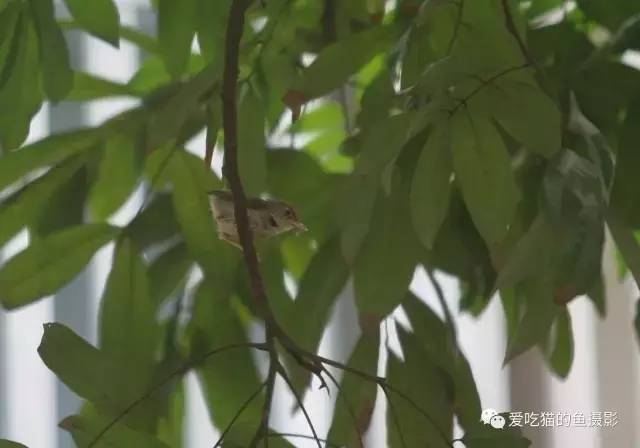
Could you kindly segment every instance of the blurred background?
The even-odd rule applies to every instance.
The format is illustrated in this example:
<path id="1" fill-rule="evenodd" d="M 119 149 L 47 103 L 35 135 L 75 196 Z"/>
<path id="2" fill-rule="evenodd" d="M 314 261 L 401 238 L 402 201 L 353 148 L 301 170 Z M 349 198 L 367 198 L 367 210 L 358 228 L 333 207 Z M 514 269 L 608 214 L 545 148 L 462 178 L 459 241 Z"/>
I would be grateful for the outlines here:
<path id="1" fill-rule="evenodd" d="M 462 347 L 471 364 L 484 408 L 492 408 L 498 411 L 547 412 L 591 415 L 595 413 L 614 412 L 618 419 L 615 427 L 524 428 L 536 448 L 580 447 L 584 448 L 637 447 L 640 439 L 640 351 L 630 323 L 638 290 L 630 279 L 621 279 L 610 242 L 605 253 L 608 316 L 605 321 L 599 320 L 591 302 L 581 297 L 570 304 L 575 341 L 575 359 L 571 373 L 565 381 L 560 381 L 548 373 L 541 356 L 535 351 L 531 351 L 502 367 L 506 341 L 504 315 L 496 297 L 478 320 L 464 314 L 456 317 Z M 87 340 L 96 343 L 97 334 L 96 323 L 98 304 L 111 260 L 113 244 L 102 249 L 83 273 L 57 295 L 11 313 L 0 310 L 0 437 L 14 440 L 33 448 L 65 448 L 73 446 L 69 436 L 57 428 L 57 422 L 78 410 L 80 400 L 50 373 L 36 354 L 44 323 L 54 321 L 66 324 Z M 109 79 L 126 82 L 137 69 L 142 55 L 133 47 L 122 41 L 120 51 L 84 34 L 68 33 L 74 66 Z M 65 103 L 42 109 L 32 125 L 30 141 L 68 128 L 95 124 L 136 103 L 128 98 L 123 100 L 96 101 L 88 105 Z M 333 323 L 325 336 L 322 346 L 323 354 L 345 359 L 356 338 L 352 330 L 355 319 L 352 295 L 347 287 L 334 311 Z M 212 427 L 195 378 L 188 377 L 186 447 L 213 446 L 218 431 Z M 120 0 L 119 4 L 122 22 L 153 33 L 155 21 L 146 1 Z M 309 396 L 309 406 L 320 431 L 325 432 L 329 428 L 330 408 L 333 399 L 319 391 Z M 441 312 L 433 287 L 424 272 L 417 270 L 411 289 L 436 310 Z M 369 435 L 367 446 L 385 448 L 385 427 L 383 414 L 378 412 Z M 459 292 L 457 283 L 451 278 L 436 273 L 451 308 L 457 310 Z M 6 259 L 26 246 L 29 236 L 24 232 L 0 250 L 0 257 Z M 112 220 L 127 219 L 139 206 L 143 194 L 138 191 Z M 201 156 L 204 152 L 204 135 L 191 141 L 189 149 Z M 297 419 L 295 432 L 307 431 L 304 420 Z M 294 428 L 281 427 L 285 432 Z"/>

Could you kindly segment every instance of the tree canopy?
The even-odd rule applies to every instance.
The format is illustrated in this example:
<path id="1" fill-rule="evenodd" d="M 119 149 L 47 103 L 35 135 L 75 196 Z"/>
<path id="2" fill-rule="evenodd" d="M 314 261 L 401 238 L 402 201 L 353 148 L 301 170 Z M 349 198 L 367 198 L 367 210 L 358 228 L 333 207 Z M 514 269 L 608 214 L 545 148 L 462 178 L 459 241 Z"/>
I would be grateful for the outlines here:
<path id="1" fill-rule="evenodd" d="M 480 423 L 481 405 L 470 366 L 457 344 L 452 312 L 479 315 L 498 291 L 509 327 L 506 361 L 539 346 L 555 375 L 567 377 L 574 357 L 569 304 L 576 297 L 587 295 L 604 319 L 606 312 L 602 275 L 602 251 L 607 227 L 620 253 L 621 263 L 640 284 L 640 249 L 634 232 L 640 228 L 640 70 L 632 64 L 633 50 L 640 51 L 640 3 L 636 0 L 395 0 L 155 0 L 150 5 L 157 14 L 157 36 L 121 24 L 114 0 L 65 0 L 71 18 L 57 19 L 52 0 L 0 0 L 0 245 L 28 228 L 30 245 L 0 266 L 0 304 L 14 310 L 57 292 L 83 270 L 98 249 L 114 241 L 113 264 L 101 299 L 99 344 L 96 348 L 60 323 L 46 324 L 39 353 L 43 361 L 85 404 L 60 424 L 81 447 L 181 447 L 184 412 L 183 376 L 194 370 L 202 385 L 211 420 L 223 433 L 216 446 L 293 447 L 305 436 L 320 446 L 362 447 L 378 395 L 387 399 L 388 447 L 526 447 L 530 443 L 512 428 L 495 429 Z M 32 119 L 44 102 L 81 102 L 122 96 L 139 99 L 136 105 L 96 126 L 73 129 L 24 145 Z M 79 29 L 116 47 L 125 40 L 146 54 L 134 77 L 122 84 L 72 67 L 64 33 Z M 247 222 L 247 198 L 263 195 L 294 204 L 310 232 L 254 244 Z M 361 336 L 345 364 L 316 354 L 338 295 L 352 284 Z M 445 319 L 408 290 L 418 266 L 456 276 L 462 292 L 457 311 L 444 308 Z M 276 377 L 285 380 L 309 424 L 285 438 L 268 427 Z M 243 252 L 217 239 L 207 194 L 214 189 L 231 189 Z M 302 403 L 313 380 L 338 393 L 329 434 L 318 434 Z M 385 377 L 377 376 L 383 323 L 397 326 L 403 358 L 389 351 Z M 137 190 L 143 191 L 143 203 L 128 224 L 116 225 L 109 219 Z M 207 134 L 201 158 L 184 148 L 201 131 Z M 215 151 L 224 151 L 223 179 L 210 168 Z M 412 327 L 395 324 L 392 314 L 399 306 L 406 312 Z M 249 337 L 249 326 L 259 320 L 266 330 L 257 342 Z M 465 435 L 453 441 L 454 415 Z M 258 368 L 255 352 L 264 352 L 267 369 Z M 285 275 L 296 285 L 294 295 L 285 284 Z M 186 281 L 201 272 L 195 287 Z"/>

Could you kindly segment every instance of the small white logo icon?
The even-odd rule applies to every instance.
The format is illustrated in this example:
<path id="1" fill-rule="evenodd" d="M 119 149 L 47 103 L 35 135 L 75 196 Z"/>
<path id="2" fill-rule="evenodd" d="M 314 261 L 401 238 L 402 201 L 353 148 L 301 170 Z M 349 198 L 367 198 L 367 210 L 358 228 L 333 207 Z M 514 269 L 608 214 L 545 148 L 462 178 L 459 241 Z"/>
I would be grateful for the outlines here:
<path id="1" fill-rule="evenodd" d="M 491 418 L 490 423 L 493 428 L 498 429 L 503 429 L 506 423 L 505 418 L 500 415 L 496 415 Z"/>
<path id="2" fill-rule="evenodd" d="M 481 417 L 481 421 L 486 425 L 490 425 L 496 429 L 502 429 L 505 427 L 506 421 L 504 417 L 498 414 L 496 410 L 490 408 L 482 411 Z"/>
<path id="3" fill-rule="evenodd" d="M 482 411 L 481 418 L 481 420 L 485 425 L 490 424 L 492 417 L 496 416 L 499 413 L 495 410 L 489 408 Z"/>

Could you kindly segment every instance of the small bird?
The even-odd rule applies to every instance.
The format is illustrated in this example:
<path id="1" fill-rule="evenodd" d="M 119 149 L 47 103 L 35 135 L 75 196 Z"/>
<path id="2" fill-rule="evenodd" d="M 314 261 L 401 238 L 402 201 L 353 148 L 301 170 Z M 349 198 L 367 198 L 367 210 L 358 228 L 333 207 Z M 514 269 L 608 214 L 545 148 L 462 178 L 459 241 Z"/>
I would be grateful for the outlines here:
<path id="1" fill-rule="evenodd" d="M 278 200 L 254 198 L 247 198 L 247 210 L 250 228 L 254 236 L 258 238 L 269 238 L 293 230 L 300 232 L 307 231 L 306 227 L 299 219 L 293 207 L 286 203 Z M 234 204 L 232 194 L 228 191 L 217 190 L 209 192 L 211 208 L 215 220 L 216 220 L 219 238 L 241 248 L 235 220 Z"/>

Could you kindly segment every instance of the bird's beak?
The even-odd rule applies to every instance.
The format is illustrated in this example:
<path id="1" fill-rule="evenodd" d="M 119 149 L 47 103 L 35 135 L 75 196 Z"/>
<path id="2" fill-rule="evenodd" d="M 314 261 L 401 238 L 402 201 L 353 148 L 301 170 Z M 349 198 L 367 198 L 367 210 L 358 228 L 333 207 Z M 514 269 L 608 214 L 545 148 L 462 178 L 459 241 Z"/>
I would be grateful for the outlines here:
<path id="1" fill-rule="evenodd" d="M 305 224 L 299 221 L 294 224 L 297 233 L 300 233 L 308 231 L 308 229 L 305 225 Z"/>

